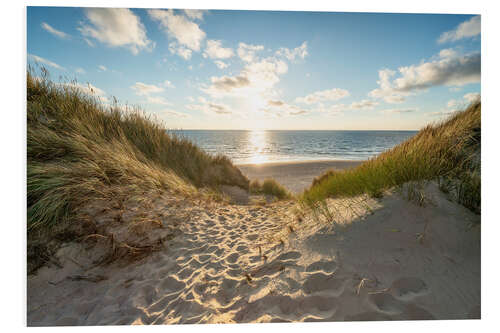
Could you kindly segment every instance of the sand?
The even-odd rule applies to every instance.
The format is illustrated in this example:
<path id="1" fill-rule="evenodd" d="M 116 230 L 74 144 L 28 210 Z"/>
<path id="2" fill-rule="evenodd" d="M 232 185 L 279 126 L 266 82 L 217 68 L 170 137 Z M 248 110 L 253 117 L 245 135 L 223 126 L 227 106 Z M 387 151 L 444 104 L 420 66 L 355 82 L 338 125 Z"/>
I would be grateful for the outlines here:
<path id="1" fill-rule="evenodd" d="M 273 178 L 283 185 L 293 193 L 300 193 L 311 185 L 314 178 L 331 169 L 338 170 L 349 168 L 359 165 L 362 161 L 329 160 L 324 161 L 285 162 L 276 162 L 260 164 L 247 164 L 237 165 L 250 180 L 258 180 L 262 181 L 268 178 Z"/>
<path id="2" fill-rule="evenodd" d="M 61 266 L 45 266 L 28 279 L 28 326 L 212 323 L 440 319 L 480 318 L 480 217 L 452 202 L 431 183 L 422 191 L 428 199 L 425 207 L 409 201 L 399 191 L 388 192 L 380 199 L 361 197 L 349 201 L 329 200 L 335 223 L 326 223 L 307 214 L 297 216 L 295 204 L 290 201 L 258 206 L 250 204 L 209 204 L 186 202 L 181 208 L 159 198 L 151 209 L 167 216 L 164 223 L 169 223 L 174 211 L 187 212 L 178 223 L 179 232 L 161 250 L 133 263 L 116 262 L 106 266 L 91 267 L 92 253 L 80 243 L 70 243 L 60 249 L 56 257 Z"/>

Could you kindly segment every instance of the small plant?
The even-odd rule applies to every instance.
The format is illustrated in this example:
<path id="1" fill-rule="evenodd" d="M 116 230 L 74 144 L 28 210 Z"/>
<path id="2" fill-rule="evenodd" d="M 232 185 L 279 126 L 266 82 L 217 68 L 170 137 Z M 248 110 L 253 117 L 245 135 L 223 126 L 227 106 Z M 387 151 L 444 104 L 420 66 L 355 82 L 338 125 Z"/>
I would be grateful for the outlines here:
<path id="1" fill-rule="evenodd" d="M 410 182 L 406 184 L 405 183 L 406 191 L 406 195 L 408 200 L 413 202 L 417 204 L 417 205 L 421 207 L 425 207 L 427 204 L 431 202 L 430 198 L 427 197 L 424 190 L 424 184 L 423 184 L 419 182 Z"/>
<path id="2" fill-rule="evenodd" d="M 376 189 L 370 192 L 370 196 L 373 198 L 375 198 L 379 199 L 383 197 L 383 193 L 382 190 L 378 189 Z"/>
<path id="3" fill-rule="evenodd" d="M 252 181 L 249 186 L 250 192 L 256 194 L 260 194 L 271 195 L 275 197 L 280 200 L 287 199 L 291 198 L 291 194 L 281 185 L 277 181 L 273 179 L 266 179 L 262 184 L 257 180 Z"/>

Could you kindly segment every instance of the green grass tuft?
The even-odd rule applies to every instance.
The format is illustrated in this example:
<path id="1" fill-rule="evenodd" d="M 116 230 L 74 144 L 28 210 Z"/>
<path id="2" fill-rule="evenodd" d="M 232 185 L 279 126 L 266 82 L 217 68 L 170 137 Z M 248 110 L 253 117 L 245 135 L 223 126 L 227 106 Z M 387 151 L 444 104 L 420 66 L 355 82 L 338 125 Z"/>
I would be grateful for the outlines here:
<path id="1" fill-rule="evenodd" d="M 288 199 L 292 197 L 288 190 L 280 184 L 274 179 L 266 179 L 262 184 L 257 180 L 252 181 L 250 184 L 250 192 L 257 194 L 263 194 L 275 196 L 278 200 Z"/>

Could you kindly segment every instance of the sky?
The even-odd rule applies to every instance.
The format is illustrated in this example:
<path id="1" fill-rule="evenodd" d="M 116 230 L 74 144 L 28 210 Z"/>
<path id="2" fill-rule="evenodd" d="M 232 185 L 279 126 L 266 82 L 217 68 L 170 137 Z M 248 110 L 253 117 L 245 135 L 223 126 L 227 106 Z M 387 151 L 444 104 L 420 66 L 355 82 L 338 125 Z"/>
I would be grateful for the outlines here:
<path id="1" fill-rule="evenodd" d="M 93 94 L 105 104 L 112 104 L 114 96 L 122 109 L 138 108 L 160 120 L 170 129 L 331 130 L 417 130 L 429 123 L 437 121 L 480 97 L 481 61 L 481 20 L 479 15 L 312 12 L 101 8 L 27 7 L 27 62 L 47 68 L 53 80 Z"/>

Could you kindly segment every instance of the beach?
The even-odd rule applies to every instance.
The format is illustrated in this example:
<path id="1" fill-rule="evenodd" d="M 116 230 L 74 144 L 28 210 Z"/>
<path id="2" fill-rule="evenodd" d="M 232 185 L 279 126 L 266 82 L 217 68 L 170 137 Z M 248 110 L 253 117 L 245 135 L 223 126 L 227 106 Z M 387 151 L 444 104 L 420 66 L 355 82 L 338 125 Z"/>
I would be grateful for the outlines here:
<path id="1" fill-rule="evenodd" d="M 362 163 L 362 161 L 334 160 L 306 161 L 282 162 L 272 162 L 260 164 L 245 164 L 237 165 L 243 173 L 246 176 L 251 180 L 257 180 L 261 181 L 272 178 L 276 180 L 293 193 L 300 193 L 311 185 L 314 178 L 319 176 L 331 169 L 340 170 L 354 167 Z"/>
<path id="2" fill-rule="evenodd" d="M 296 217 L 294 202 L 278 202 L 263 206 L 231 204 L 210 204 L 200 201 L 187 201 L 167 195 L 155 198 L 147 212 L 164 222 L 164 228 L 146 230 L 147 237 L 171 235 L 159 251 L 134 262 L 120 261 L 105 265 L 95 265 L 108 245 L 107 241 L 98 242 L 92 249 L 84 242 L 71 242 L 62 247 L 53 258 L 55 263 L 44 266 L 34 275 L 28 277 L 28 326 L 219 323 L 448 319 L 480 318 L 480 240 L 479 216 L 448 200 L 435 184 L 431 184 L 425 190 L 425 195 L 432 199 L 432 205 L 422 207 L 404 198 L 397 192 L 387 192 L 381 200 L 363 196 L 348 200 L 332 200 L 327 203 L 335 214 L 335 224 L 320 223 L 310 216 Z M 129 223 L 136 213 L 133 206 L 124 206 L 121 223 Z M 99 223 L 110 220 L 110 212 L 95 211 L 92 217 Z M 115 229 L 115 245 L 124 236 Z"/>
<path id="3" fill-rule="evenodd" d="M 188 140 L 168 135 L 160 125 L 140 116 L 106 112 L 76 92 L 53 90 L 38 77 L 28 73 L 28 117 L 27 326 L 44 326 L 339 321 L 481 319 L 481 235 L 480 102 L 474 104 L 445 122 L 429 126 L 402 144 L 393 146 L 404 134 L 345 132 L 226 132 L 245 147 L 246 160 L 263 163 L 237 166 L 234 156 L 211 155 Z M 363 167 L 344 171 L 361 163 L 328 152 L 324 145 L 339 149 L 335 142 L 344 142 L 353 159 L 392 148 Z M 302 192 L 317 177 L 332 169 L 339 172 L 314 185 L 312 191 Z M 292 153 L 286 149 L 295 140 L 301 142 Z M 388 144 L 372 145 L 374 136 Z M 312 160 L 318 155 L 338 161 Z M 46 117 L 39 114 L 42 108 L 51 112 Z M 301 154 L 300 150 L 312 150 L 310 155 Z M 304 162 L 276 162 L 284 159 Z M 227 150 L 237 149 L 225 143 Z"/>

